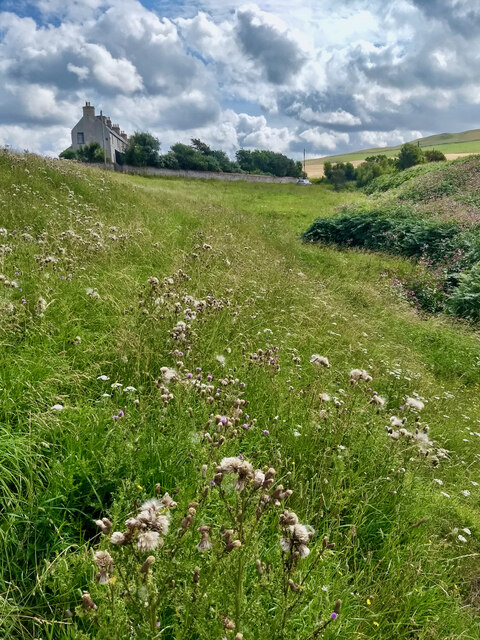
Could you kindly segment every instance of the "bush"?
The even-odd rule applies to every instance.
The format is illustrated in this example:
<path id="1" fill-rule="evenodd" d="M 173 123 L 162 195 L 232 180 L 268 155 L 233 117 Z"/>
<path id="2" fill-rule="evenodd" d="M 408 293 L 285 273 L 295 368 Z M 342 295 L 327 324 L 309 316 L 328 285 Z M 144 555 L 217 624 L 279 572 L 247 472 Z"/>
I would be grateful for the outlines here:
<path id="1" fill-rule="evenodd" d="M 77 155 L 75 151 L 70 147 L 60 153 L 58 157 L 65 159 L 77 159 Z"/>
<path id="2" fill-rule="evenodd" d="M 467 273 L 463 273 L 458 275 L 459 286 L 453 292 L 449 301 L 449 309 L 456 315 L 467 318 L 477 322 L 480 321 L 480 262 L 477 262 Z"/>
<path id="3" fill-rule="evenodd" d="M 395 159 L 386 157 L 388 156 L 379 153 L 378 155 L 367 157 L 363 163 L 358 167 L 356 173 L 357 187 L 364 187 L 378 177 L 384 174 L 391 174 L 395 172 L 397 168 Z"/>
<path id="4" fill-rule="evenodd" d="M 440 151 L 434 149 L 424 150 L 424 156 L 427 162 L 433 162 L 446 161 L 446 156 Z"/>

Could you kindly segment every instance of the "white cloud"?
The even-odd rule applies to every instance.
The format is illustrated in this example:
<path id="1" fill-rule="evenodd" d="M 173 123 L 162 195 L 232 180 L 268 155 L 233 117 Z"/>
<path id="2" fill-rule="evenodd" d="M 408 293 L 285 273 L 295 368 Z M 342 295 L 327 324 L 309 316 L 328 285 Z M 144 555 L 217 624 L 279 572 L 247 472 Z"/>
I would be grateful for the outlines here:
<path id="1" fill-rule="evenodd" d="M 128 60 L 124 58 L 116 59 L 102 46 L 96 44 L 88 43 L 84 45 L 84 50 L 92 65 L 92 72 L 99 82 L 109 87 L 112 87 L 124 92 L 130 93 L 142 89 L 142 80 L 133 64 Z"/>
<path id="2" fill-rule="evenodd" d="M 135 0 L 30 0 L 42 14 L 40 22 L 16 15 L 17 0 L 0 0 L 10 11 L 0 11 L 0 134 L 18 137 L 19 146 L 25 144 L 22 130 L 35 132 L 35 141 L 46 149 L 62 149 L 70 128 L 81 116 L 80 106 L 86 98 L 110 115 L 128 131 L 151 129 L 167 145 L 192 134 L 232 153 L 240 146 L 267 147 L 291 154 L 307 145 L 309 154 L 403 141 L 433 131 L 460 130 L 477 126 L 480 33 L 473 26 L 480 13 L 471 3 L 436 0 L 434 5 L 422 0 L 349 0 L 334 5 L 326 0 L 260 0 L 250 4 L 213 0 L 155 0 L 156 13 Z M 49 143 L 41 131 L 56 131 L 63 126 L 65 133 Z"/>
<path id="3" fill-rule="evenodd" d="M 299 136 L 302 140 L 311 144 L 315 151 L 334 151 L 340 143 L 348 144 L 350 139 L 348 133 L 330 132 L 323 131 L 318 128 L 312 128 L 306 130 L 299 134 Z"/>

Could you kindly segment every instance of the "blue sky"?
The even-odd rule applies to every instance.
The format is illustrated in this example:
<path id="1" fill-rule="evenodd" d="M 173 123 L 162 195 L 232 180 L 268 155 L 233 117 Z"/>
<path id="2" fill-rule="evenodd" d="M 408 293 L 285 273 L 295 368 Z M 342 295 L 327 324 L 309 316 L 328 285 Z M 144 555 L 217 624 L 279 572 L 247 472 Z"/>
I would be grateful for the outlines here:
<path id="1" fill-rule="evenodd" d="M 302 0 L 260 0 L 246 3 L 223 0 L 177 0 L 0 0 L 0 144 L 54 155 L 69 145 L 69 131 L 81 116 L 81 106 L 87 99 L 128 132 L 147 129 L 159 138 L 165 151 L 175 142 L 197 137 L 233 155 L 238 148 L 268 148 L 300 158 L 305 147 L 310 158 L 354 149 L 398 143 L 424 135 L 446 131 L 458 131 L 480 127 L 480 4 L 465 0 Z"/>

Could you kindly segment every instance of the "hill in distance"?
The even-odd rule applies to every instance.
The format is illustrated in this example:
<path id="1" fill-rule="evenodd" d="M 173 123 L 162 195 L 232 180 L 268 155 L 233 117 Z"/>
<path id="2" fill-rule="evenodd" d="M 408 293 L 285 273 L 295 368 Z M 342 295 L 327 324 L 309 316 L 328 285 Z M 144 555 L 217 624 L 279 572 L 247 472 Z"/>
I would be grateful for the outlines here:
<path id="1" fill-rule="evenodd" d="M 421 148 L 425 149 L 438 149 L 444 153 L 448 159 L 453 159 L 459 156 L 480 153 L 480 128 L 468 131 L 456 133 L 443 133 L 413 140 L 414 145 L 418 143 Z M 311 159 L 306 161 L 306 169 L 309 177 L 319 177 L 323 176 L 323 166 L 326 161 L 337 162 L 351 162 L 356 166 L 365 160 L 366 157 L 379 154 L 386 155 L 390 157 L 397 155 L 402 145 L 395 146 L 372 148 L 365 149 L 354 152 L 343 154 L 321 157 L 323 158 Z"/>

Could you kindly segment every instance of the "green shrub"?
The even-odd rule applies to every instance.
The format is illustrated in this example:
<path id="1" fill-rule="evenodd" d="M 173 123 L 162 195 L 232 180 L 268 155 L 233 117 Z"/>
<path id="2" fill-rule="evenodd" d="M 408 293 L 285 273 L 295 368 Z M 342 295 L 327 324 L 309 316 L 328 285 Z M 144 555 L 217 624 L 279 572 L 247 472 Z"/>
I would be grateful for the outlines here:
<path id="1" fill-rule="evenodd" d="M 438 150 L 434 149 L 429 149 L 424 151 L 424 156 L 427 162 L 434 162 L 445 161 L 446 157 L 444 153 Z"/>
<path id="2" fill-rule="evenodd" d="M 456 315 L 476 321 L 480 321 L 480 262 L 477 262 L 468 272 L 458 275 L 459 285 L 452 294 L 449 301 L 449 309 Z"/>

